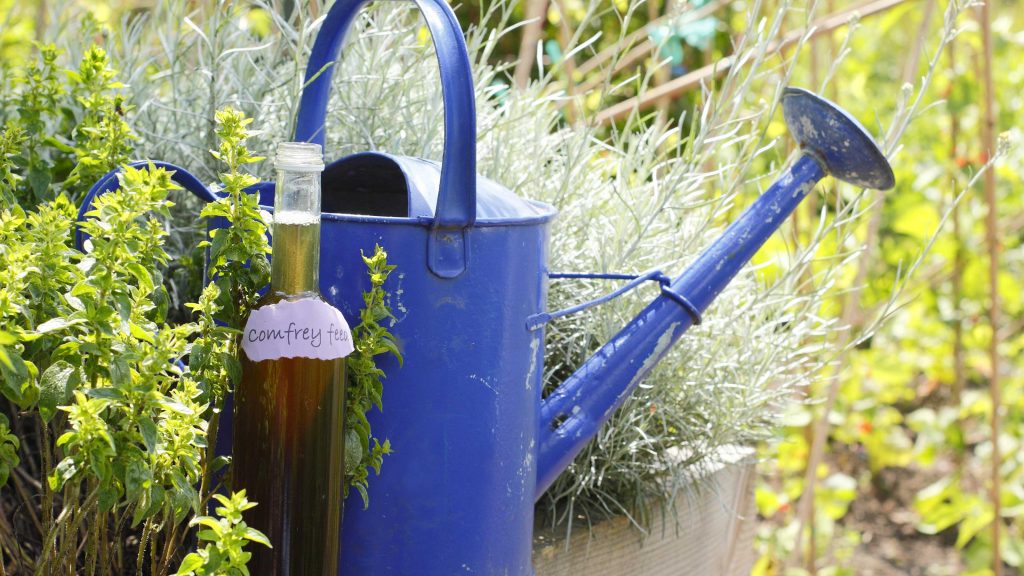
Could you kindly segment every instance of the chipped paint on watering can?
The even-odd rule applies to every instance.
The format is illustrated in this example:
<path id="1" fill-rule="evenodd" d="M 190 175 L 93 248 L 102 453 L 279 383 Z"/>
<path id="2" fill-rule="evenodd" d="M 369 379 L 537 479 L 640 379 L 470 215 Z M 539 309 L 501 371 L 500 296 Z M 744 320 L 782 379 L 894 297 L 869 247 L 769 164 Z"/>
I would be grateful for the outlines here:
<path id="1" fill-rule="evenodd" d="M 711 302 L 827 172 L 856 184 L 884 189 L 893 186 L 892 170 L 864 128 L 830 102 L 800 89 L 786 89 L 782 104 L 787 123 L 801 145 L 804 154 L 677 279 L 655 270 L 635 277 L 604 275 L 632 281 L 610 295 L 557 312 L 546 311 L 548 230 L 556 211 L 550 205 L 528 201 L 476 174 L 474 90 L 468 55 L 457 21 L 444 0 L 414 0 L 424 15 L 438 55 L 445 107 L 445 145 L 442 163 L 379 153 L 356 154 L 329 164 L 323 175 L 320 291 L 352 321 L 357 318 L 368 283 L 360 254 L 382 244 L 397 269 L 386 286 L 399 319 L 391 328 L 405 358 L 404 367 L 385 357 L 384 413 L 369 414 L 375 436 L 390 439 L 395 453 L 385 459 L 381 475 L 370 479 L 368 508 L 352 493 L 344 514 L 341 575 L 444 576 L 464 573 L 529 576 L 534 503 L 689 327 L 698 323 Z M 549 320 L 602 303 L 649 279 L 662 283 L 661 294 L 551 394 L 542 400 L 544 324 Z M 311 55 L 295 138 L 324 144 L 326 108 L 334 65 L 345 33 L 364 0 L 338 0 L 327 14 Z M 173 177 L 208 202 L 215 196 L 181 169 Z M 94 195 L 118 186 L 113 172 L 95 185 L 82 209 L 83 218 Z M 264 209 L 273 210 L 273 182 L 253 186 Z M 219 446 L 230 447 L 230 405 L 225 409 Z"/>

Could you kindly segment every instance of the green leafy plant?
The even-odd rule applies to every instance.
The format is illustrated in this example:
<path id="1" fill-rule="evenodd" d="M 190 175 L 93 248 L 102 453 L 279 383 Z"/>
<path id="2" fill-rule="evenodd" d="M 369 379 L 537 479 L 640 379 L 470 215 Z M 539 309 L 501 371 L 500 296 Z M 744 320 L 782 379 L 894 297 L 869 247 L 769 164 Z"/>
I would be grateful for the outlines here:
<path id="1" fill-rule="evenodd" d="M 125 117 L 131 108 L 121 91 L 125 86 L 115 79 L 116 71 L 111 68 L 109 56 L 101 47 L 89 46 L 75 70 L 60 68 L 60 59 L 63 52 L 51 44 L 39 44 L 39 58 L 13 76 L 15 81 L 11 100 L 16 104 L 11 111 L 0 105 L 0 118 L 4 123 L 0 138 L 0 178 L 5 182 L 1 197 L 8 206 L 17 202 L 26 206 L 53 199 L 62 191 L 76 202 L 99 177 L 128 160 L 135 136 Z M 20 175 L 15 178 L 14 166 Z"/>
<path id="2" fill-rule="evenodd" d="M 109 59 L 105 51 L 97 46 L 91 46 L 84 55 L 77 71 L 66 71 L 72 83 L 71 94 L 81 107 L 81 116 L 74 131 L 74 151 L 77 163 L 64 183 L 65 188 L 90 185 L 111 169 L 127 161 L 133 149 L 132 143 L 136 138 L 125 117 L 131 108 L 126 102 L 124 95 L 117 92 L 125 86 L 116 80 L 116 71 L 109 66 Z"/>
<path id="3" fill-rule="evenodd" d="M 268 547 L 272 545 L 264 534 L 246 525 L 242 518 L 242 513 L 257 504 L 248 501 L 243 490 L 226 497 L 217 493 L 213 496 L 221 505 L 214 510 L 218 517 L 200 516 L 193 519 L 189 524 L 203 528 L 196 534 L 199 540 L 207 543 L 203 549 L 186 555 L 175 576 L 248 576 L 249 572 L 246 565 L 252 554 L 243 549 L 250 541 Z"/>
<path id="4" fill-rule="evenodd" d="M 256 177 L 240 170 L 244 166 L 262 159 L 251 155 L 244 143 L 250 135 L 246 127 L 253 121 L 236 110 L 228 108 L 218 112 L 216 118 L 219 150 L 211 152 L 226 165 L 227 171 L 221 175 L 224 188 L 222 197 L 204 207 L 200 215 L 205 219 L 225 218 L 232 226 L 210 230 L 210 240 L 202 242 L 200 247 L 209 249 L 209 272 L 213 279 L 204 289 L 198 303 L 188 305 L 197 313 L 198 335 L 190 347 L 189 368 L 203 385 L 203 392 L 215 408 L 210 419 L 210 452 L 215 445 L 219 422 L 219 409 L 226 394 L 241 379 L 241 366 L 238 357 L 241 330 L 250 311 L 257 301 L 259 290 L 269 282 L 270 267 L 267 255 L 270 251 L 266 236 L 267 226 L 260 213 L 255 195 L 245 193 L 243 189 L 257 182 Z M 211 475 L 220 465 L 208 465 L 203 486 L 209 486 L 212 481 Z M 208 463 L 217 462 L 211 451 L 207 456 Z"/>
<path id="5" fill-rule="evenodd" d="M 214 116 L 219 148 L 211 153 L 223 164 L 221 198 L 202 209 L 202 220 L 221 219 L 229 226 L 214 229 L 198 249 L 209 253 L 211 279 L 190 308 L 195 316 L 187 322 L 171 322 L 167 277 L 171 195 L 180 189 L 171 172 L 151 165 L 119 168 L 117 188 L 96 197 L 80 223 L 70 196 L 126 159 L 135 140 L 127 122 L 130 109 L 116 92 L 121 88 L 103 50 L 91 47 L 64 86 L 56 78 L 59 50 L 44 48 L 41 63 L 30 68 L 31 86 L 50 85 L 48 96 L 23 97 L 18 113 L 0 133 L 0 338 L 0 392 L 8 403 L 0 417 L 0 486 L 14 484 L 14 494 L 4 493 L 3 505 L 15 496 L 31 523 L 0 524 L 1 548 L 14 567 L 44 574 L 73 570 L 88 574 L 143 573 L 166 576 L 180 560 L 180 574 L 246 574 L 245 542 L 267 544 L 266 537 L 241 522 L 241 513 L 254 505 L 241 494 L 220 495 L 217 473 L 228 461 L 213 454 L 221 403 L 240 377 L 237 336 L 260 292 L 269 280 L 267 228 L 254 196 L 244 190 L 258 180 L 243 168 L 260 161 L 246 146 L 251 119 L 228 107 Z M 392 269 L 379 246 L 365 261 L 372 278 L 360 324 L 355 328 L 351 410 L 357 449 L 351 450 L 350 481 L 367 498 L 368 468 L 378 471 L 391 446 L 372 437 L 364 412 L 380 405 L 382 374 L 373 357 L 397 350 L 389 332 L 379 324 L 391 316 L 382 284 Z M 32 133 L 57 126 L 49 106 L 69 95 L 79 107 L 64 112 L 77 118 L 72 141 Z M 34 162 L 48 171 L 45 193 L 35 194 L 28 176 Z M 179 560 L 193 526 L 206 547 Z M 212 497 L 218 500 L 217 518 L 202 515 Z M 133 551 L 124 546 L 127 533 L 138 539 Z M 81 252 L 74 247 L 76 229 L 84 239 Z"/>
<path id="6" fill-rule="evenodd" d="M 345 496 L 353 486 L 360 493 L 365 507 L 369 505 L 368 482 L 369 468 L 379 475 L 384 456 L 391 453 L 391 443 L 386 438 L 382 443 L 373 436 L 366 414 L 375 407 L 383 411 L 382 401 L 384 372 L 376 364 L 375 357 L 387 353 L 393 354 L 401 365 L 402 357 L 392 334 L 380 323 L 395 318 L 386 302 L 387 293 L 382 286 L 395 267 L 387 264 L 387 253 L 381 246 L 376 245 L 372 256 L 363 255 L 372 287 L 363 294 L 364 306 L 360 313 L 360 321 L 352 330 L 355 351 L 346 359 L 348 381 L 347 392 L 345 454 L 346 479 Z"/>

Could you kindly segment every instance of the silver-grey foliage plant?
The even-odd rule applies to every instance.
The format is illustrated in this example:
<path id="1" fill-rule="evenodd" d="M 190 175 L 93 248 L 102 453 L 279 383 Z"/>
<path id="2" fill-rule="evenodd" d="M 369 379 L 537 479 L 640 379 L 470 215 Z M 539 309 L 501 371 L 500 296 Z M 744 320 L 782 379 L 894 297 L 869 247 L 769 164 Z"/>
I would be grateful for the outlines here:
<path id="1" fill-rule="evenodd" d="M 750 2 L 748 32 L 736 48 L 740 60 L 713 92 L 704 89 L 692 130 L 683 134 L 676 123 L 632 121 L 603 138 L 587 117 L 567 126 L 559 113 L 568 98 L 559 88 L 560 70 L 545 68 L 525 90 L 508 89 L 510 70 L 492 58 L 497 41 L 520 23 L 511 20 L 511 0 L 493 0 L 466 34 L 477 87 L 478 171 L 525 197 L 553 203 L 561 212 L 553 227 L 550 255 L 551 270 L 639 273 L 655 267 L 677 275 L 783 167 L 787 142 L 764 136 L 794 61 L 768 66 L 769 46 L 778 37 L 787 2 L 763 19 L 760 3 Z M 851 224 L 867 205 L 865 194 L 847 190 L 826 219 L 824 209 L 813 239 L 801 246 L 787 238 L 788 250 L 776 263 L 782 271 L 767 283 L 749 266 L 721 295 L 700 326 L 692 329 L 553 487 L 542 505 L 554 520 L 580 515 L 631 513 L 674 494 L 727 446 L 747 445 L 770 436 L 784 403 L 820 374 L 837 352 L 827 347 L 842 326 L 822 310 L 840 275 L 859 250 Z M 169 0 L 155 3 L 150 13 L 125 19 L 110 50 L 128 85 L 139 148 L 147 157 L 176 163 L 212 182 L 218 169 L 210 155 L 214 111 L 230 103 L 254 118 L 259 135 L 249 141 L 253 151 L 267 150 L 291 134 L 307 56 L 326 9 L 323 2 L 193 2 Z M 432 48 L 410 3 L 380 3 L 364 11 L 350 33 L 335 78 L 327 131 L 327 159 L 362 150 L 379 150 L 440 160 L 443 141 L 442 100 Z M 553 386 L 655 296 L 654 287 L 551 324 L 547 333 L 547 385 Z M 615 286 L 606 281 L 553 281 L 548 306 L 555 310 L 605 293 Z M 613 85 L 610 79 L 599 89 L 606 98 L 625 88 L 646 89 L 652 73 Z M 270 19 L 269 33 L 258 34 L 247 26 L 247 12 L 262 8 Z M 71 56 L 82 52 L 83 34 L 59 34 Z M 579 56 L 593 52 L 583 26 L 577 38 Z M 588 18 L 610 9 L 609 3 L 590 0 Z M 54 26 L 73 26 L 76 19 L 54 12 Z M 635 2 L 619 16 L 626 23 L 641 3 Z M 834 248 L 821 257 L 818 248 L 825 237 Z"/>

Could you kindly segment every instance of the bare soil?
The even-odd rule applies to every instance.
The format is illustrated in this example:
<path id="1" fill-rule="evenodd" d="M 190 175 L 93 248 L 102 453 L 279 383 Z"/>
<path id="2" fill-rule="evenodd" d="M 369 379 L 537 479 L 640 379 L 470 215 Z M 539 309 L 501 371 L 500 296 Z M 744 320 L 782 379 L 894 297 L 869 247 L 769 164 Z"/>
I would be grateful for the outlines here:
<path id="1" fill-rule="evenodd" d="M 964 569 L 959 551 L 953 546 L 956 536 L 954 530 L 934 535 L 921 534 L 915 527 L 920 518 L 912 507 L 915 494 L 945 474 L 944 466 L 925 468 L 912 466 L 908 468 L 885 469 L 876 474 L 871 491 L 860 495 L 854 502 L 842 523 L 845 527 L 861 534 L 861 540 L 850 567 L 859 576 L 943 576 L 961 574 Z"/>

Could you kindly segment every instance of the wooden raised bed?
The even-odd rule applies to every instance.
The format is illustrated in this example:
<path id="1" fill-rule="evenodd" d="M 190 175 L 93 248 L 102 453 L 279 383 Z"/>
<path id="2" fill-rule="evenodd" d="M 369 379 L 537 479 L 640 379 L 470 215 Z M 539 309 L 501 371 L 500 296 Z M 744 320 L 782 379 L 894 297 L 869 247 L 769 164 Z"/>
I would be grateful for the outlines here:
<path id="1" fill-rule="evenodd" d="M 533 555 L 536 576 L 689 576 L 748 575 L 756 558 L 753 545 L 756 523 L 754 492 L 755 473 L 753 451 L 749 449 L 733 449 L 727 451 L 705 476 L 677 494 L 674 505 L 674 514 L 655 514 L 646 537 L 622 515 L 594 525 L 589 531 L 586 526 L 575 528 L 567 547 L 564 528 L 535 530 Z"/>

